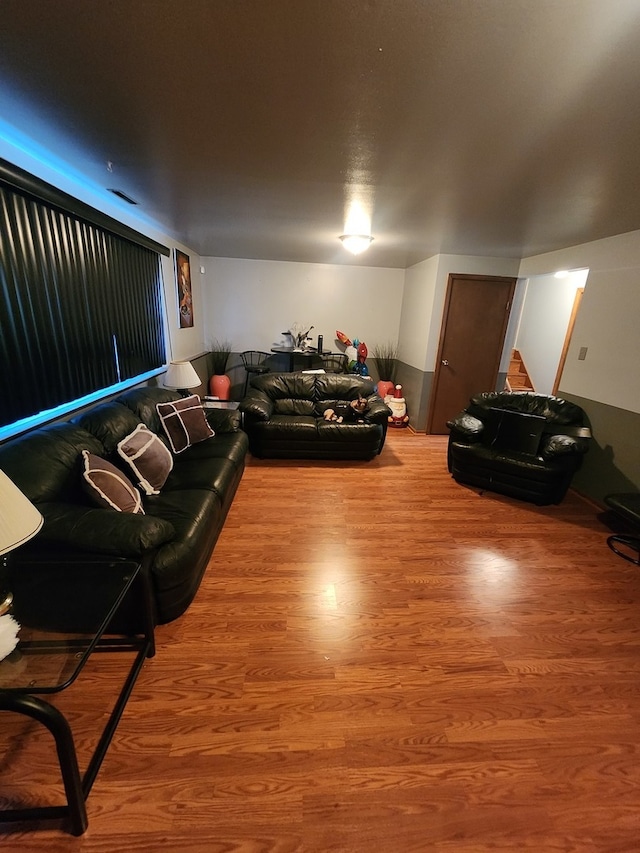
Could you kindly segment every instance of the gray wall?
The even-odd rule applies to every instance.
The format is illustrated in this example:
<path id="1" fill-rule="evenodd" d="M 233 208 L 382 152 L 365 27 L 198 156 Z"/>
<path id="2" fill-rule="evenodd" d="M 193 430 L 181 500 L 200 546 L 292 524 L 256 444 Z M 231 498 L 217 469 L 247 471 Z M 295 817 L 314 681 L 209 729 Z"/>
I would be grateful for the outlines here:
<path id="1" fill-rule="evenodd" d="M 613 492 L 635 492 L 640 490 L 640 453 L 638 437 L 640 436 L 640 414 L 568 394 L 563 394 L 564 398 L 582 407 L 587 414 L 593 436 L 590 448 L 584 459 L 582 467 L 574 477 L 573 488 L 601 505 L 606 494 Z"/>

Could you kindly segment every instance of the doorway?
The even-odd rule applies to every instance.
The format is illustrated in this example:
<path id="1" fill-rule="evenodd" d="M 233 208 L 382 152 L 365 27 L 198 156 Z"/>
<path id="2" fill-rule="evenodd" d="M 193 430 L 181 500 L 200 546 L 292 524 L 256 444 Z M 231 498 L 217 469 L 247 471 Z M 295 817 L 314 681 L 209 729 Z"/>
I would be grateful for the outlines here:
<path id="1" fill-rule="evenodd" d="M 427 434 L 445 434 L 449 432 L 446 422 L 467 406 L 470 397 L 479 392 L 495 390 L 510 310 L 517 278 L 459 274 L 449 274 L 444 312 L 427 425 Z"/>
<path id="2" fill-rule="evenodd" d="M 562 369 L 566 358 L 569 342 L 588 275 L 587 268 L 531 276 L 526 280 L 522 307 L 513 345 L 520 352 L 537 393 L 556 394 L 560 386 Z"/>

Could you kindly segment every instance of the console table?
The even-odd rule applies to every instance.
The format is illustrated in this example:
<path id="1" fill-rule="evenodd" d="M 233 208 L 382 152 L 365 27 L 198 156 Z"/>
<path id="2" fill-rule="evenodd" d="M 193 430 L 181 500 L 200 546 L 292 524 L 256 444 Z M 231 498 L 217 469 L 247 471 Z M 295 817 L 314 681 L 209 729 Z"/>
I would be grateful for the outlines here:
<path id="1" fill-rule="evenodd" d="M 293 372 L 294 368 L 294 360 L 296 356 L 306 360 L 316 358 L 320 355 L 328 355 L 332 354 L 332 350 L 324 350 L 319 354 L 316 348 L 311 348 L 307 350 L 299 350 L 291 347 L 275 346 L 270 348 L 270 351 L 275 354 L 286 354 L 289 358 L 289 372 Z"/>
<path id="2" fill-rule="evenodd" d="M 40 562 L 22 563 L 15 572 L 9 572 L 7 581 L 13 595 L 12 615 L 21 625 L 16 649 L 0 662 L 0 711 L 11 711 L 31 717 L 49 729 L 54 739 L 67 802 L 66 806 L 37 806 L 0 811 L 0 822 L 67 818 L 72 835 L 81 835 L 88 826 L 86 801 L 145 659 L 155 654 L 153 614 L 148 577 L 142 564 L 130 559 L 112 559 L 98 562 L 83 560 L 73 563 Z M 133 661 L 125 672 L 123 684 L 108 721 L 101 734 L 84 775 L 80 776 L 75 745 L 69 724 L 59 710 L 36 694 L 53 694 L 70 687 L 77 679 L 90 656 L 97 651 L 134 653 Z M 136 596 L 143 618 L 140 634 L 135 636 L 107 635 L 110 625 L 127 596 Z"/>

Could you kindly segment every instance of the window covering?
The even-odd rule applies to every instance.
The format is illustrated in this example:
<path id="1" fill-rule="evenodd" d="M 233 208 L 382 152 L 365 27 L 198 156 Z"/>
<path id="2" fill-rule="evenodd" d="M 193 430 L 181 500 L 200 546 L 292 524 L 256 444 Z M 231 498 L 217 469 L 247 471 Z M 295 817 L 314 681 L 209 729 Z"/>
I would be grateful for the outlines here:
<path id="1" fill-rule="evenodd" d="M 97 225 L 55 205 L 51 199 L 42 200 L 4 180 L 0 171 L 0 427 L 10 424 L 163 366 L 166 361 L 163 326 L 159 245 L 140 236 L 144 245 L 131 239 L 137 232 L 125 227 L 127 237 L 105 229 L 106 217 Z"/>

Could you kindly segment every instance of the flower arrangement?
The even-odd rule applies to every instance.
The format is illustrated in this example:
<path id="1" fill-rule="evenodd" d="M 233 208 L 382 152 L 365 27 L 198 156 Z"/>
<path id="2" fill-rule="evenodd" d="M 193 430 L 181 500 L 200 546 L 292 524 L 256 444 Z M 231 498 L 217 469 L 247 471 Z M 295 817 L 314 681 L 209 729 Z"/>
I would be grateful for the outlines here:
<path id="1" fill-rule="evenodd" d="M 290 327 L 286 334 L 290 335 L 292 339 L 294 349 L 304 349 L 310 339 L 309 336 L 311 331 L 314 327 L 313 325 L 305 329 L 305 324 L 295 322 Z"/>
<path id="2" fill-rule="evenodd" d="M 379 376 L 381 380 L 392 382 L 395 386 L 397 373 L 397 358 L 398 354 L 397 345 L 390 341 L 389 342 L 372 346 L 372 350 Z"/>
<path id="3" fill-rule="evenodd" d="M 228 361 L 231 351 L 231 343 L 226 340 L 221 341 L 215 338 L 211 343 L 212 369 L 214 375 L 224 375 L 225 373 Z"/>

